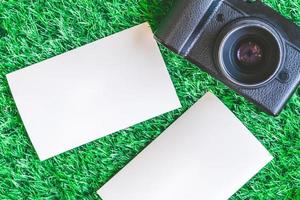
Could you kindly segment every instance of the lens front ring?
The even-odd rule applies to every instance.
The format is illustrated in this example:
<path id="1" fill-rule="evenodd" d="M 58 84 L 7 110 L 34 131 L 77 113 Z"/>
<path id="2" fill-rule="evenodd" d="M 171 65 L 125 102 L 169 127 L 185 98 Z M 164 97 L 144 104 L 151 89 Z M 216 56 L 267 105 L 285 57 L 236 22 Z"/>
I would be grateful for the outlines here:
<path id="1" fill-rule="evenodd" d="M 231 82 L 239 86 L 246 87 L 258 87 L 263 85 L 269 82 L 275 77 L 282 66 L 285 54 L 285 48 L 282 40 L 280 36 L 274 28 L 270 25 L 260 19 L 256 18 L 244 18 L 236 21 L 226 26 L 220 34 L 217 40 L 217 44 L 215 50 L 215 61 L 219 68 L 219 70 L 224 76 L 227 79 Z M 253 74 L 248 74 L 244 72 L 239 71 L 239 66 L 233 62 L 229 55 L 232 54 L 234 44 L 231 44 L 232 41 L 237 41 L 243 36 L 247 35 L 250 29 L 253 35 L 250 37 L 261 37 L 260 33 L 266 34 L 265 35 L 262 40 L 267 49 L 266 62 L 261 65 L 263 66 L 258 66 L 257 72 L 254 71 Z M 274 59 L 271 57 L 274 56 Z M 235 71 L 233 74 L 233 70 Z"/>

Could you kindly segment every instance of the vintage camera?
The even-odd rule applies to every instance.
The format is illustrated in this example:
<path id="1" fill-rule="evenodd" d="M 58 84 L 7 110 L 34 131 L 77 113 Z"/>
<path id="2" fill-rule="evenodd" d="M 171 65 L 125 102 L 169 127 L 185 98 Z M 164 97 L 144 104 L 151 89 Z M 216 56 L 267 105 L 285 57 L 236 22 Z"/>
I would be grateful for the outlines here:
<path id="1" fill-rule="evenodd" d="M 300 80 L 300 28 L 293 24 L 270 8 L 257 1 L 227 0 L 178 0 L 168 15 L 158 28 L 155 34 L 156 39 L 173 51 L 183 56 L 223 82 L 237 92 L 256 104 L 262 109 L 268 113 L 276 115 L 281 111 L 289 98 L 298 87 Z"/>

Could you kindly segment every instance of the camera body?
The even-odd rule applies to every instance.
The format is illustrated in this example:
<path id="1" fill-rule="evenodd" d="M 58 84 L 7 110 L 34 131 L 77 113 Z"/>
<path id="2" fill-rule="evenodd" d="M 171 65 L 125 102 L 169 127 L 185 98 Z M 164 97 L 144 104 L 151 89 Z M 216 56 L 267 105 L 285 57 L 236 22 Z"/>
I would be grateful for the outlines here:
<path id="1" fill-rule="evenodd" d="M 270 8 L 259 2 L 235 0 L 177 0 L 174 6 L 163 22 L 159 26 L 155 34 L 156 39 L 168 48 L 186 58 L 243 96 L 257 105 L 266 112 L 273 115 L 279 114 L 289 98 L 298 87 L 300 80 L 300 28 L 293 24 Z"/>

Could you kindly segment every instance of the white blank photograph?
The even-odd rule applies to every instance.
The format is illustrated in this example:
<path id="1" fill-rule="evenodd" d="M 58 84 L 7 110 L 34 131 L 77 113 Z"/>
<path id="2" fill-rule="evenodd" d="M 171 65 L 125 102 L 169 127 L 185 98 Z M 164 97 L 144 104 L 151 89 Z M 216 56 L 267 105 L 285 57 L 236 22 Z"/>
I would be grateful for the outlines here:
<path id="1" fill-rule="evenodd" d="M 175 90 L 158 47 L 148 23 L 142 24 L 76 49 L 14 72 L 7 75 L 8 82 L 22 120 L 33 145 L 40 159 L 44 160 L 94 140 L 128 127 L 181 107 Z"/>
<path id="2" fill-rule="evenodd" d="M 211 93 L 208 93 L 203 97 L 168 128 L 155 140 L 139 154 L 126 166 L 102 187 L 98 192 L 103 200 L 225 200 L 229 198 L 271 160 L 272 156 L 268 152 L 259 142 L 220 100 Z"/>

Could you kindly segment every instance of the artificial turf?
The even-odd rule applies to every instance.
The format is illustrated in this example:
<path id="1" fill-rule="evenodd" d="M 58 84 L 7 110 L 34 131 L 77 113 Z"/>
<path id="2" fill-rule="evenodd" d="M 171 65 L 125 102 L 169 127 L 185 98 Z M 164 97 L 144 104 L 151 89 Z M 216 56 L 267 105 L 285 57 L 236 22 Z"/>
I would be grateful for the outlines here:
<path id="1" fill-rule="evenodd" d="M 174 0 L 34 0 L 0 0 L 0 199 L 99 199 L 95 192 L 119 170 L 207 91 L 212 91 L 224 102 L 274 156 L 274 160 L 269 164 L 232 197 L 231 200 L 244 199 L 300 199 L 300 93 L 299 89 L 294 94 L 281 114 L 276 118 L 259 111 L 256 107 L 198 68 L 161 46 L 161 51 L 182 104 L 183 108 L 148 121 L 93 142 L 43 162 L 39 160 L 31 144 L 18 113 L 4 76 L 8 73 L 62 53 L 124 29 L 131 27 L 145 21 L 149 21 L 154 29 L 172 4 Z M 300 26 L 300 0 L 265 0 L 266 3 Z"/>

